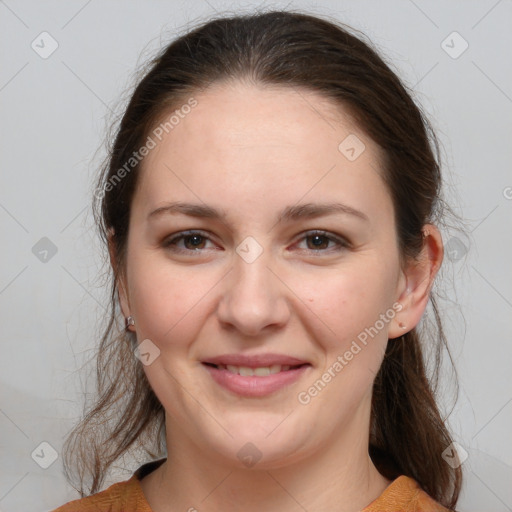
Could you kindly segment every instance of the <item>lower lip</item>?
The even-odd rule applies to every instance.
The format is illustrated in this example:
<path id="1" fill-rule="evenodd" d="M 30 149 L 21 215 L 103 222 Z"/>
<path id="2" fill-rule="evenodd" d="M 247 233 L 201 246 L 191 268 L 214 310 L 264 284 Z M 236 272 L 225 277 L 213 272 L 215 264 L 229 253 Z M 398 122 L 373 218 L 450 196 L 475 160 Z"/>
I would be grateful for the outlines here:
<path id="1" fill-rule="evenodd" d="M 226 389 L 238 395 L 249 397 L 260 397 L 269 395 L 297 381 L 310 367 L 310 365 L 306 365 L 293 369 L 266 376 L 243 376 L 229 372 L 227 369 L 219 369 L 215 367 L 204 364 L 203 365 L 210 374 L 215 382 Z"/>

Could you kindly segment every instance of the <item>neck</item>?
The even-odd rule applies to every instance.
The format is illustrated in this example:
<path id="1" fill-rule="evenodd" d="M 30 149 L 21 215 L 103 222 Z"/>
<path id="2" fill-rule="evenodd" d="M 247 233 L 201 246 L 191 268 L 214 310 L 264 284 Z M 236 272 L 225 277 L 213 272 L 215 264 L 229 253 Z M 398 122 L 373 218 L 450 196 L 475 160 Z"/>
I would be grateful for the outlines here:
<path id="1" fill-rule="evenodd" d="M 242 503 L 244 512 L 278 511 L 282 512 L 335 510 L 339 512 L 353 512 L 360 511 L 378 497 L 391 482 L 377 471 L 368 454 L 368 428 L 361 428 L 361 421 L 352 421 L 335 440 L 318 449 L 311 455 L 279 468 L 261 469 L 236 467 L 228 461 L 219 462 L 219 455 L 209 454 L 200 449 L 185 435 L 167 422 L 168 432 L 172 430 L 172 436 L 167 435 L 168 460 L 142 480 L 141 484 L 147 500 L 154 512 L 195 511 L 207 512 L 240 510 Z"/>

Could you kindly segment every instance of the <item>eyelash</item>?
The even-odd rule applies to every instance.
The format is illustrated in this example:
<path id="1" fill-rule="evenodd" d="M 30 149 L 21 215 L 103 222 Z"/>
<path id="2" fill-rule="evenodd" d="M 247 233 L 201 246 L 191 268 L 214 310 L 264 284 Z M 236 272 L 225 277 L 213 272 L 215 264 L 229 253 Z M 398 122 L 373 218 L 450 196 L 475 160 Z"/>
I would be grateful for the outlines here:
<path id="1" fill-rule="evenodd" d="M 163 246 L 173 252 L 180 253 L 186 253 L 191 255 L 203 252 L 203 249 L 184 249 L 176 247 L 176 243 L 179 241 L 192 236 L 197 235 L 201 236 L 203 239 L 211 241 L 208 235 L 201 231 L 190 230 L 181 232 L 164 241 Z M 304 234 L 300 240 L 308 239 L 309 237 L 320 236 L 330 241 L 335 242 L 339 246 L 334 250 L 337 252 L 351 247 L 350 243 L 343 238 L 322 230 L 312 230 L 304 233 Z M 322 249 L 318 250 L 310 249 L 304 249 L 313 253 L 327 253 L 332 251 L 332 249 Z"/>

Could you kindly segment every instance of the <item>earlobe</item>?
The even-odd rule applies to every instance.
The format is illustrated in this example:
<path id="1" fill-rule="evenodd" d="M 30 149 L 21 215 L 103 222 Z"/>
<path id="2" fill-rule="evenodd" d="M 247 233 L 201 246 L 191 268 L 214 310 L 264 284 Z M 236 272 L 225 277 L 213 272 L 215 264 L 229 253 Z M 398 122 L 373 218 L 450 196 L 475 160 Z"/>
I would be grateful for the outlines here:
<path id="1" fill-rule="evenodd" d="M 407 332 L 413 328 L 410 325 L 411 288 L 407 276 L 404 272 L 402 275 L 402 281 L 404 282 L 399 289 L 401 292 L 396 302 L 400 305 L 400 309 L 398 309 L 394 318 L 390 324 L 388 332 L 388 339 L 394 339 L 404 335 Z"/>
<path id="2" fill-rule="evenodd" d="M 389 329 L 388 334 L 389 339 L 398 338 L 414 328 L 419 322 L 427 306 L 432 286 L 443 259 L 443 248 L 441 235 L 437 227 L 429 224 L 424 227 L 423 234 L 423 247 L 417 258 L 409 262 L 403 271 L 401 288 L 399 288 L 400 294 L 398 301 L 403 307 L 401 311 L 397 313 Z"/>
<path id="3" fill-rule="evenodd" d="M 121 276 L 118 276 L 116 285 L 118 288 L 118 298 L 121 310 L 125 319 L 125 324 L 126 330 L 130 331 L 135 332 L 135 323 L 131 311 L 128 294 L 126 292 L 124 281 Z"/>
<path id="4" fill-rule="evenodd" d="M 121 310 L 125 319 L 125 327 L 127 331 L 135 332 L 135 322 L 133 317 L 131 311 L 128 294 L 126 292 L 123 276 L 118 276 L 116 285 L 118 288 L 118 298 Z"/>
<path id="5" fill-rule="evenodd" d="M 135 322 L 132 316 L 129 316 L 125 318 L 125 329 L 134 332 L 134 330 L 130 328 L 134 326 L 135 326 Z"/>
<path id="6" fill-rule="evenodd" d="M 110 261 L 113 270 L 117 292 L 119 304 L 126 323 L 125 325 L 126 329 L 134 332 L 134 321 L 131 312 L 128 295 L 126 291 L 124 276 L 119 266 L 115 249 L 114 235 L 114 231 L 111 227 L 108 231 L 108 245 Z"/>

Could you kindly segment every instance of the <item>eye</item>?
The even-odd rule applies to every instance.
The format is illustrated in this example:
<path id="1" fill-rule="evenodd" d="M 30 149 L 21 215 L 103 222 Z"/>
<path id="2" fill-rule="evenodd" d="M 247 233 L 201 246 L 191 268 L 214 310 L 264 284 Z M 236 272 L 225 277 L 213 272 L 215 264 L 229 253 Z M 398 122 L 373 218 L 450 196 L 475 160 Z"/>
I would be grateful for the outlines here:
<path id="1" fill-rule="evenodd" d="M 200 254 L 206 247 L 207 242 L 211 242 L 210 238 L 205 232 L 191 230 L 179 233 L 167 239 L 163 243 L 163 247 L 177 253 Z M 306 240 L 307 241 L 311 240 L 311 243 L 307 243 L 307 248 L 304 250 L 316 253 L 322 253 L 334 251 L 336 252 L 351 247 L 350 243 L 342 237 L 333 234 L 322 230 L 314 230 L 304 234 L 298 241 Z M 330 243 L 334 244 L 334 247 L 329 248 Z M 183 241 L 183 247 L 178 246 Z"/>
<path id="2" fill-rule="evenodd" d="M 328 248 L 329 243 L 335 243 L 334 251 L 339 251 L 350 247 L 350 243 L 348 241 L 341 237 L 325 231 L 319 230 L 316 230 L 305 233 L 304 236 L 299 240 L 306 240 L 307 248 L 307 250 L 314 252 L 331 252 L 332 248 Z M 308 239 L 312 243 L 307 243 Z"/>
<path id="3" fill-rule="evenodd" d="M 163 246 L 168 249 L 174 252 L 198 253 L 202 252 L 201 250 L 205 248 L 204 246 L 206 242 L 211 240 L 205 233 L 198 231 L 185 231 L 187 232 L 182 232 L 164 241 Z M 182 240 L 185 248 L 179 247 L 177 246 Z"/>

